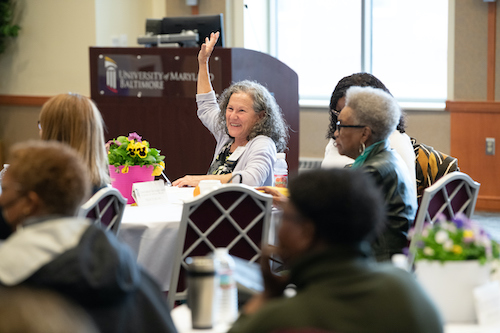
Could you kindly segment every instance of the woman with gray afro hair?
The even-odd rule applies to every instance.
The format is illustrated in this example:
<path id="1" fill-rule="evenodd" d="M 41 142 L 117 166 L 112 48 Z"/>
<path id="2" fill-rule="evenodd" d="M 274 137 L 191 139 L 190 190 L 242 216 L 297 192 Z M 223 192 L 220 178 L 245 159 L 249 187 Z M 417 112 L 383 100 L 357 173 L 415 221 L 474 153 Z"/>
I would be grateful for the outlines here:
<path id="1" fill-rule="evenodd" d="M 370 73 L 360 72 L 343 77 L 336 85 L 332 93 L 330 101 L 330 122 L 327 135 L 329 139 L 327 146 L 325 148 L 325 154 L 321 166 L 323 168 L 341 167 L 342 168 L 355 162 L 345 155 L 340 155 L 336 146 L 334 135 L 339 115 L 345 106 L 346 100 L 346 93 L 349 88 L 356 86 L 378 88 L 393 96 L 388 88 L 376 77 Z M 388 137 L 391 148 L 395 150 L 401 157 L 405 163 L 412 179 L 416 179 L 415 154 L 411 139 L 405 132 L 406 124 L 406 114 L 402 111 L 397 127 Z"/>
<path id="2" fill-rule="evenodd" d="M 407 244 L 407 232 L 413 223 L 417 208 L 416 193 L 413 186 L 414 180 L 410 176 L 407 168 L 399 154 L 390 148 L 388 137 L 395 129 L 399 121 L 401 112 L 395 99 L 389 94 L 380 89 L 369 87 L 359 87 L 355 86 L 348 89 L 346 95 L 346 105 L 339 114 L 334 135 L 339 153 L 355 160 L 351 168 L 359 169 L 371 175 L 384 195 L 386 210 L 386 228 L 372 244 L 372 248 L 378 261 L 390 260 L 395 253 L 402 253 Z"/>
<path id="3" fill-rule="evenodd" d="M 375 141 L 386 140 L 396 127 L 399 121 L 401 114 L 400 108 L 396 100 L 386 92 L 380 89 L 369 87 L 364 88 L 355 86 L 347 90 L 346 95 L 346 103 L 352 108 L 356 110 L 355 116 L 359 122 L 368 125 L 373 131 L 372 135 Z"/>
<path id="4" fill-rule="evenodd" d="M 173 186 L 197 186 L 201 180 L 219 180 L 223 183 L 238 181 L 251 186 L 272 186 L 273 170 L 277 152 L 284 152 L 287 147 L 289 125 L 285 122 L 282 112 L 271 93 L 263 86 L 257 82 L 246 80 L 234 83 L 221 94 L 218 104 L 210 79 L 209 70 L 209 60 L 219 36 L 219 32 L 210 34 L 202 45 L 198 57 L 199 67 L 196 98 L 198 106 L 197 114 L 199 118 L 216 139 L 216 149 L 210 166 L 207 175 L 187 175 L 174 181 Z"/>

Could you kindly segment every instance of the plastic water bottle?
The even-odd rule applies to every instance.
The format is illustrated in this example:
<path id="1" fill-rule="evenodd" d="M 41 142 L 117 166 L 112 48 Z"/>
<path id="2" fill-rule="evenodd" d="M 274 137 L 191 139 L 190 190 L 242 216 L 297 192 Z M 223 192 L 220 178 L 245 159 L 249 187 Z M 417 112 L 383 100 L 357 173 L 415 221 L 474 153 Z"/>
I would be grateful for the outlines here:
<path id="1" fill-rule="evenodd" d="M 286 154 L 284 153 L 277 153 L 277 159 L 274 166 L 274 186 L 278 187 L 282 187 L 286 188 L 288 183 L 288 166 L 286 160 Z"/>
<path id="2" fill-rule="evenodd" d="M 218 279 L 218 287 L 216 291 L 216 297 L 218 300 L 218 304 L 216 312 L 216 322 L 218 325 L 231 326 L 236 319 L 238 314 L 238 298 L 236 282 L 233 275 L 235 267 L 234 261 L 229 254 L 227 248 L 217 248 L 214 252 L 215 266 Z"/>

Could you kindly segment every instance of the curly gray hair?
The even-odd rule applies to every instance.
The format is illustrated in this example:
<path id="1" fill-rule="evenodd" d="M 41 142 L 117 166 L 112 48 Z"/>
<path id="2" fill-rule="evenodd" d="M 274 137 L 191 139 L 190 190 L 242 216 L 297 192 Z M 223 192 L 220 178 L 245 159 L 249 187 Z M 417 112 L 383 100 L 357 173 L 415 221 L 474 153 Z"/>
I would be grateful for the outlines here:
<path id="1" fill-rule="evenodd" d="M 228 133 L 226 121 L 226 109 L 232 94 L 237 93 L 245 93 L 252 97 L 253 101 L 253 109 L 258 114 L 264 111 L 264 116 L 256 123 L 246 139 L 249 141 L 259 135 L 268 136 L 273 140 L 276 146 L 277 152 L 284 152 L 287 147 L 289 135 L 289 127 L 284 119 L 283 114 L 274 97 L 264 86 L 254 81 L 246 80 L 234 83 L 221 94 L 219 101 L 220 113 L 218 119 L 218 125 Z"/>
<path id="2" fill-rule="evenodd" d="M 346 91 L 346 106 L 350 107 L 353 111 L 353 116 L 358 122 L 371 128 L 375 142 L 382 140 L 387 139 L 391 133 L 395 130 L 401 116 L 401 110 L 396 100 L 389 94 L 381 89 L 369 87 L 365 87 L 353 86 Z"/>

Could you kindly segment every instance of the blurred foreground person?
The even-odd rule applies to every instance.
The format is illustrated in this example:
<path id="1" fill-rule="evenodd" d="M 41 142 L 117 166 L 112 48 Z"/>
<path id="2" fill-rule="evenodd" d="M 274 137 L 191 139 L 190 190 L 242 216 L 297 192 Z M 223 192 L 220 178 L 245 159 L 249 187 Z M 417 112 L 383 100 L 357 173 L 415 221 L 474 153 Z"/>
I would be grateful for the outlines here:
<path id="1" fill-rule="evenodd" d="M 99 332 L 92 320 L 84 311 L 77 306 L 69 302 L 60 296 L 50 291 L 19 287 L 14 288 L 0 288 L 0 333 L 66 333 L 70 332 L 75 333 L 97 333 Z"/>
<path id="2" fill-rule="evenodd" d="M 17 231 L 6 240 L 0 248 L 0 284 L 6 287 L 21 286 L 33 287 L 55 291 L 81 306 L 92 317 L 101 332 L 176 332 L 163 295 L 154 281 L 137 265 L 134 257 L 127 247 L 118 242 L 115 236 L 93 225 L 90 220 L 75 217 L 80 205 L 88 196 L 91 184 L 85 164 L 74 150 L 63 143 L 38 141 L 15 145 L 10 155 L 11 163 L 2 180 L 0 201 L 6 221 Z"/>
<path id="3" fill-rule="evenodd" d="M 275 276 L 270 270 L 268 262 L 270 250 L 264 251 L 262 266 L 265 289 L 263 293 L 253 298 L 246 304 L 240 317 L 229 332 L 281 332 L 317 330 L 342 333 L 435 333 L 443 331 L 441 319 L 435 307 L 411 274 L 388 263 L 377 263 L 371 255 L 370 242 L 375 236 L 384 218 L 384 206 L 379 192 L 370 176 L 358 170 L 342 169 L 323 169 L 301 174 L 289 183 L 290 196 L 284 207 L 282 222 L 278 232 L 279 245 L 275 251 L 290 270 L 289 275 Z M 296 286 L 296 295 L 290 298 L 284 297 L 283 292 L 288 283 Z"/>

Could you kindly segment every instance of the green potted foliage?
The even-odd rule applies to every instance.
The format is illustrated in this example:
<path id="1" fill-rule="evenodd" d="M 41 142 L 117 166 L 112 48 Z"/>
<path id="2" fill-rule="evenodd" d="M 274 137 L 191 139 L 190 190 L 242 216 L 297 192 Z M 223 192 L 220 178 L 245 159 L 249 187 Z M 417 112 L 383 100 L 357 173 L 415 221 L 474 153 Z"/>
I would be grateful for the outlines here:
<path id="1" fill-rule="evenodd" d="M 415 272 L 417 279 L 432 298 L 440 310 L 446 323 L 462 322 L 475 323 L 477 319 L 474 304 L 473 289 L 491 281 L 493 265 L 497 263 L 500 256 L 500 245 L 477 223 L 470 220 L 462 213 L 450 221 L 442 216 L 433 224 L 425 223 L 421 234 L 414 234 L 414 230 L 410 230 L 410 236 L 417 240 L 417 245 L 415 251 Z"/>
<path id="2" fill-rule="evenodd" d="M 13 24 L 13 2 L 10 0 L 0 0 L 0 54 L 4 52 L 6 48 L 7 44 L 7 40 L 12 37 L 16 37 L 20 29 L 19 25 Z"/>

